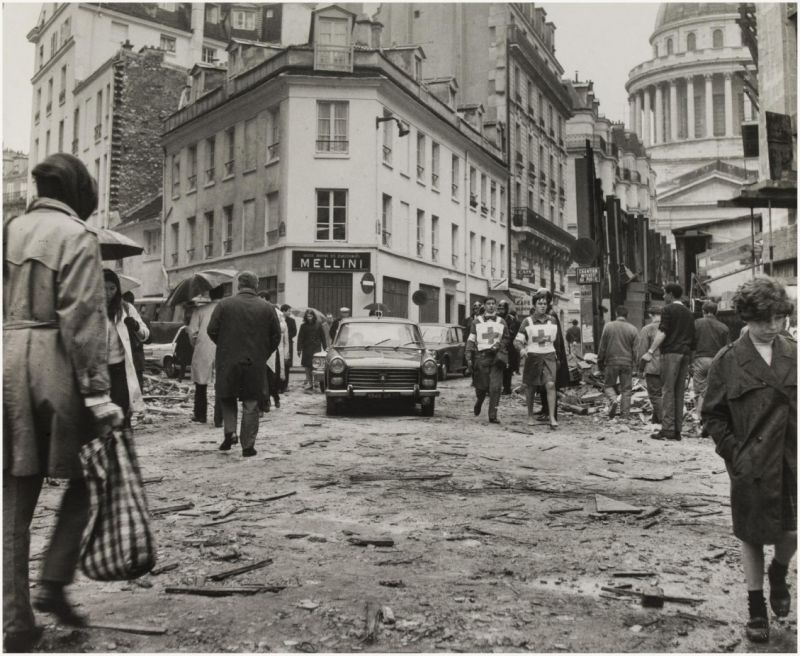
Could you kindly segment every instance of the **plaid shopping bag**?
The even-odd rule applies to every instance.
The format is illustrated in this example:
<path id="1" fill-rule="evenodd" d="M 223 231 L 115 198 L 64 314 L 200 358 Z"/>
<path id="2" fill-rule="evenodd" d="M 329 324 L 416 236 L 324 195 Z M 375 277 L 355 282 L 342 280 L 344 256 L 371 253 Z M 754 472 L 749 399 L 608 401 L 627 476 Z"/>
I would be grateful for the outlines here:
<path id="1" fill-rule="evenodd" d="M 87 485 L 90 492 L 90 517 L 82 538 L 80 565 L 85 575 L 92 579 L 102 581 L 135 579 L 150 571 L 155 564 L 155 546 L 149 523 L 150 517 L 130 430 L 126 428 L 95 439 L 82 447 L 80 455 Z"/>

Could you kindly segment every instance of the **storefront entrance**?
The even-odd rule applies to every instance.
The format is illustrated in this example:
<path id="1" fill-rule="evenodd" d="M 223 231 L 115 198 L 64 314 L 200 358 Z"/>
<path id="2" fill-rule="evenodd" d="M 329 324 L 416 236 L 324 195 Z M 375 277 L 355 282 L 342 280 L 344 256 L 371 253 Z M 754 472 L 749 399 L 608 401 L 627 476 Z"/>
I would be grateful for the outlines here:
<path id="1" fill-rule="evenodd" d="M 352 307 L 353 293 L 352 273 L 324 273 L 308 272 L 308 302 L 310 307 L 317 309 L 326 314 L 330 314 L 335 318 L 339 316 L 339 308 L 344 307 L 350 308 L 352 315 L 358 315 L 357 309 Z"/>

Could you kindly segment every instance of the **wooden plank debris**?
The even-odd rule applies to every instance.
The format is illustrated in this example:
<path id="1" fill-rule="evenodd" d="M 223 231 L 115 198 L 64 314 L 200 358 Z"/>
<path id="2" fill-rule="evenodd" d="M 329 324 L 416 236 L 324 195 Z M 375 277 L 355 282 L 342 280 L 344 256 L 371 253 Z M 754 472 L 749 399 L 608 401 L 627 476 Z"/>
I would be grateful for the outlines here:
<path id="1" fill-rule="evenodd" d="M 610 575 L 615 578 L 645 578 L 652 577 L 658 575 L 654 572 L 644 571 L 620 571 L 618 572 L 614 572 Z"/>
<path id="2" fill-rule="evenodd" d="M 153 568 L 150 572 L 150 575 L 158 575 L 179 568 L 180 562 L 178 561 L 171 561 Z"/>
<path id="3" fill-rule="evenodd" d="M 260 497 L 256 498 L 250 497 L 228 497 L 232 500 L 254 504 L 268 503 L 269 502 L 296 495 L 297 491 L 292 491 L 290 492 L 282 493 L 266 497 Z"/>
<path id="4" fill-rule="evenodd" d="M 189 503 L 179 504 L 152 509 L 150 512 L 152 516 L 187 510 L 194 508 L 194 503 L 188 502 Z"/>
<path id="5" fill-rule="evenodd" d="M 662 481 L 667 480 L 673 478 L 673 472 L 647 472 L 636 474 L 629 476 L 629 478 L 633 479 L 649 481 Z"/>
<path id="6" fill-rule="evenodd" d="M 382 612 L 380 605 L 372 601 L 367 601 L 365 608 L 365 632 L 363 641 L 367 643 L 372 643 L 377 640 Z"/>
<path id="7" fill-rule="evenodd" d="M 316 444 L 325 444 L 331 441 L 328 439 L 318 439 L 314 440 L 310 440 L 298 443 L 301 448 L 310 446 Z"/>
<path id="8" fill-rule="evenodd" d="M 395 545 L 393 538 L 383 537 L 367 537 L 367 538 L 356 536 L 352 536 L 348 538 L 348 542 L 356 546 L 366 546 L 373 545 L 377 547 L 390 547 Z"/>
<path id="9" fill-rule="evenodd" d="M 695 614 L 688 613 L 683 611 L 679 611 L 674 615 L 683 619 L 700 621 L 704 621 L 715 625 L 722 626 L 728 626 L 729 624 L 727 621 L 703 615 Z"/>
<path id="10" fill-rule="evenodd" d="M 702 603 L 706 601 L 704 598 L 691 598 L 666 595 L 662 595 L 663 601 L 674 603 L 683 603 L 687 604 Z M 620 587 L 602 586 L 600 590 L 627 596 L 635 596 L 640 597 L 645 593 L 639 591 L 623 589 Z"/>
<path id="11" fill-rule="evenodd" d="M 548 514 L 552 514 L 554 515 L 566 513 L 579 511 L 583 511 L 585 507 L 581 506 L 580 507 L 574 506 L 576 507 L 570 507 L 547 510 Z"/>
<path id="12" fill-rule="evenodd" d="M 164 477 L 165 476 L 157 476 L 155 477 L 151 477 L 143 478 L 141 483 L 145 485 L 149 484 L 158 483 L 163 481 Z"/>
<path id="13" fill-rule="evenodd" d="M 607 471 L 593 470 L 586 472 L 590 475 L 593 475 L 599 477 L 610 480 L 618 480 L 619 476 L 613 472 Z"/>
<path id="14" fill-rule="evenodd" d="M 636 507 L 620 501 L 615 500 L 605 496 L 597 494 L 595 498 L 598 513 L 638 513 L 642 512 L 642 508 Z"/>
<path id="15" fill-rule="evenodd" d="M 249 595 L 267 592 L 279 592 L 285 589 L 287 586 L 277 585 L 258 585 L 254 586 L 226 587 L 223 586 L 213 587 L 172 586 L 164 588 L 164 592 L 168 594 L 186 594 L 204 596 L 218 597 L 235 595 L 239 594 L 244 595 Z"/>
<path id="16" fill-rule="evenodd" d="M 452 473 L 435 473 L 403 474 L 383 473 L 371 474 L 353 474 L 349 475 L 349 480 L 354 483 L 359 482 L 366 482 L 396 480 L 406 481 L 419 480 L 437 480 L 452 477 Z"/>
<path id="17" fill-rule="evenodd" d="M 167 628 L 153 625 L 147 626 L 143 626 L 127 624 L 120 624 L 100 622 L 93 621 L 85 626 L 88 628 L 113 630 L 146 635 L 163 635 L 167 633 Z"/>
<path id="18" fill-rule="evenodd" d="M 224 571 L 209 575 L 205 578 L 215 581 L 219 581 L 244 573 L 265 567 L 271 564 L 274 561 L 271 559 L 264 559 L 264 560 L 234 569 Z"/>

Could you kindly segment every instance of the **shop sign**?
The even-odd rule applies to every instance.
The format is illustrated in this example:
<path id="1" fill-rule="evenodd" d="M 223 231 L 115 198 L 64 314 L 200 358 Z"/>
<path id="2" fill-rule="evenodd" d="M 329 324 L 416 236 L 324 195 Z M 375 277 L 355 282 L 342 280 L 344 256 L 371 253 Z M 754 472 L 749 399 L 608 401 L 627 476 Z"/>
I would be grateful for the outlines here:
<path id="1" fill-rule="evenodd" d="M 357 272 L 370 271 L 370 252 L 344 253 L 293 250 L 292 255 L 292 271 Z"/>
<path id="2" fill-rule="evenodd" d="M 576 267 L 576 282 L 580 285 L 586 285 L 600 282 L 599 273 L 599 267 Z"/>

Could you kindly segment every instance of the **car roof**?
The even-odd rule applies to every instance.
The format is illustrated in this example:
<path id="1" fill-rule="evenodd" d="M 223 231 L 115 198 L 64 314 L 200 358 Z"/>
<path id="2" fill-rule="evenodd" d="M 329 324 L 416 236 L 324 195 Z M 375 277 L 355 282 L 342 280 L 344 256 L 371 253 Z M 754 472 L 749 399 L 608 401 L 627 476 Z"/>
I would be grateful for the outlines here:
<path id="1" fill-rule="evenodd" d="M 349 317 L 341 319 L 340 325 L 351 323 L 395 323 L 402 324 L 419 325 L 418 323 L 412 320 L 398 317 L 383 317 L 370 316 L 366 317 Z"/>
<path id="2" fill-rule="evenodd" d="M 428 327 L 448 328 L 455 327 L 462 327 L 458 324 L 450 323 L 422 323 L 418 325 L 421 327 L 419 328 Z"/>

